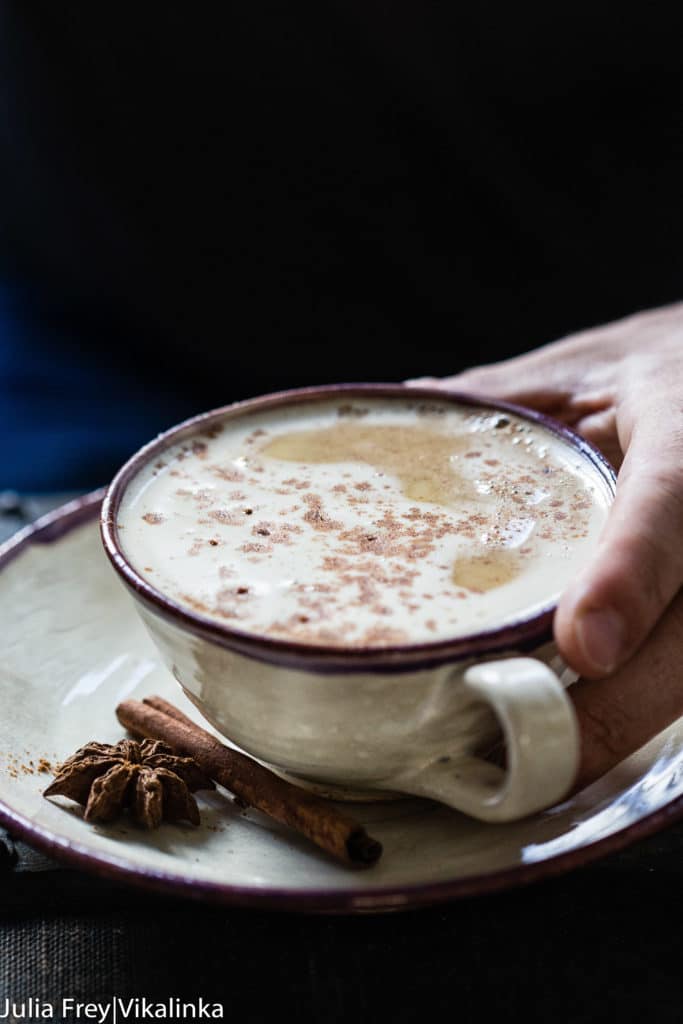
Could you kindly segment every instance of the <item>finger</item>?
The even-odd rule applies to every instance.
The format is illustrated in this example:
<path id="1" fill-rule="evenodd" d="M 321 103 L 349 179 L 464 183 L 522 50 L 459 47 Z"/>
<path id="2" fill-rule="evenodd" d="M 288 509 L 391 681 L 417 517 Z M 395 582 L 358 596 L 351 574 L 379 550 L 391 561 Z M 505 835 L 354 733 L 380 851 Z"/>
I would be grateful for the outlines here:
<path id="1" fill-rule="evenodd" d="M 613 405 L 603 410 L 574 420 L 571 424 L 576 431 L 599 449 L 616 470 L 622 465 L 623 453 L 618 436 L 616 420 L 616 410 Z"/>
<path id="2" fill-rule="evenodd" d="M 571 392 L 566 388 L 568 373 L 562 370 L 563 387 L 549 386 L 545 359 L 541 368 L 525 374 L 526 385 L 512 384 L 512 372 L 505 371 L 504 377 L 510 382 L 504 388 L 500 378 L 492 373 L 493 367 L 477 368 L 449 378 L 424 377 L 405 382 L 409 386 L 429 386 L 454 391 L 462 391 L 496 399 L 502 399 L 536 409 L 570 426 L 596 446 L 616 469 L 621 465 L 623 454 L 616 430 L 615 386 L 588 389 L 575 385 Z"/>
<path id="3" fill-rule="evenodd" d="M 407 381 L 407 386 L 430 386 L 452 391 L 460 391 L 480 396 L 505 400 L 529 406 L 551 415 L 566 413 L 571 398 L 576 392 L 585 374 L 584 344 L 570 338 L 502 362 L 470 368 L 456 375 L 444 378 L 424 377 Z"/>
<path id="4" fill-rule="evenodd" d="M 597 555 L 561 598 L 555 619 L 555 633 L 558 644 L 568 663 L 582 675 L 594 679 L 609 674 L 626 661 L 638 649 L 683 583 L 683 415 L 677 430 L 668 415 L 656 413 L 646 409 L 633 431 L 618 481 L 617 495 L 601 538 Z"/>
<path id="5" fill-rule="evenodd" d="M 683 678 L 680 672 L 681 654 L 683 650 L 683 592 L 675 598 L 646 643 L 628 663 L 608 678 L 598 682 L 581 680 L 567 691 L 577 714 L 581 744 L 580 766 L 574 790 L 579 790 L 602 776 L 683 715 Z"/>
<path id="6" fill-rule="evenodd" d="M 410 386 L 429 386 L 451 391 L 458 391 L 483 397 L 496 398 L 528 405 L 548 411 L 549 408 L 562 407 L 566 404 L 568 393 L 565 387 L 559 393 L 553 388 L 548 386 L 547 380 L 536 379 L 537 375 L 532 370 L 521 375 L 519 370 L 505 363 L 493 366 L 472 368 L 457 375 L 444 378 L 421 378 L 406 382 Z"/>

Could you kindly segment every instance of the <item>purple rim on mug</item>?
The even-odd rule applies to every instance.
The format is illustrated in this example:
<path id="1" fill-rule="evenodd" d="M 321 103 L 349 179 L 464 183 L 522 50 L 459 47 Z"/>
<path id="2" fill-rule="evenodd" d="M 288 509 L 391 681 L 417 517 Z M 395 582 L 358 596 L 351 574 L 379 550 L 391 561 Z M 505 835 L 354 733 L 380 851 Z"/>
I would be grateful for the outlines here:
<path id="1" fill-rule="evenodd" d="M 229 419 L 286 406 L 339 398 L 379 398 L 422 399 L 510 413 L 541 426 L 567 443 L 600 474 L 613 495 L 617 478 L 613 468 L 596 448 L 564 425 L 542 414 L 509 403 L 426 387 L 408 387 L 398 384 L 340 384 L 282 391 L 240 402 L 203 413 L 169 429 L 134 454 L 118 472 L 106 492 L 101 515 L 101 533 L 105 551 L 118 574 L 133 594 L 153 611 L 194 635 L 256 660 L 318 673 L 403 672 L 419 670 L 504 651 L 530 651 L 552 640 L 552 622 L 556 605 L 552 603 L 505 626 L 456 638 L 423 643 L 382 647 L 338 647 L 307 644 L 244 632 L 225 625 L 179 604 L 153 586 L 137 572 L 122 551 L 118 528 L 118 513 L 126 488 L 144 466 L 170 448 Z"/>

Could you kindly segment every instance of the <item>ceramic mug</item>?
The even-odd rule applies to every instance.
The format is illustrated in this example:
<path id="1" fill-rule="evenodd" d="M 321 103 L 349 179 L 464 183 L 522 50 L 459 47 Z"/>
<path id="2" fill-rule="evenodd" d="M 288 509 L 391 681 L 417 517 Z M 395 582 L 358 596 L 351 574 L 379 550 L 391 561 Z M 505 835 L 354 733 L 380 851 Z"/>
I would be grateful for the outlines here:
<path id="1" fill-rule="evenodd" d="M 573 680 L 552 643 L 553 604 L 528 614 L 523 608 L 514 624 L 450 640 L 382 648 L 323 647 L 241 632 L 176 603 L 139 574 L 122 551 L 117 525 L 120 503 L 128 485 L 142 467 L 168 449 L 232 417 L 321 399 L 407 397 L 401 385 L 341 385 L 277 393 L 206 413 L 170 430 L 142 449 L 118 472 L 104 499 L 101 524 L 104 547 L 170 670 L 203 716 L 234 744 L 280 771 L 342 798 L 358 799 L 408 793 L 432 798 L 482 820 L 497 822 L 517 819 L 560 801 L 570 789 L 578 770 L 579 740 L 576 718 L 565 688 Z M 416 387 L 410 395 L 516 414 L 561 437 L 614 494 L 614 470 L 592 446 L 559 424 L 519 407 Z M 507 753 L 504 768 L 483 755 L 503 739 Z"/>

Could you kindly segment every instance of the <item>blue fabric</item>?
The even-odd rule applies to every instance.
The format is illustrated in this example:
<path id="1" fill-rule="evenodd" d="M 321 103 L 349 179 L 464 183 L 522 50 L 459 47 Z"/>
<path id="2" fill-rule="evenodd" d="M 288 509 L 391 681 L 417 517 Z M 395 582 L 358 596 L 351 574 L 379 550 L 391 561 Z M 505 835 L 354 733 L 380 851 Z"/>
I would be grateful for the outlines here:
<path id="1" fill-rule="evenodd" d="M 179 420 L 201 410 L 187 397 L 142 378 L 134 369 L 101 356 L 103 349 L 115 353 L 111 328 L 104 324 L 99 328 L 89 321 L 87 327 L 33 295 L 23 286 L 0 282 L 0 488 L 28 492 L 84 490 L 106 483 L 122 462 L 145 441 Z"/>

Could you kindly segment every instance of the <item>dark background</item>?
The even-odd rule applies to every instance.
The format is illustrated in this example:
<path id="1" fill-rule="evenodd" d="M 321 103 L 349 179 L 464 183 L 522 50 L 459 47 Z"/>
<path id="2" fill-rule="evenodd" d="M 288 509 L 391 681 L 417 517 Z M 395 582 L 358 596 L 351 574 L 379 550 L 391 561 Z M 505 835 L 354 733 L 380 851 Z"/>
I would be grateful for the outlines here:
<path id="1" fill-rule="evenodd" d="M 683 102 L 678 5 L 551 4 L 537 7 L 486 1 L 474 5 L 338 0 L 289 6 L 267 1 L 197 10 L 190 5 L 21 4 L 0 4 L 0 87 L 3 103 L 0 173 L 5 290 L 0 290 L 0 320 L 5 322 L 0 378 L 5 382 L 7 450 L 0 486 L 61 490 L 104 483 L 122 459 L 156 430 L 202 409 L 282 387 L 346 380 L 399 380 L 422 374 L 440 374 L 521 352 L 561 335 L 681 297 Z"/>
<path id="2" fill-rule="evenodd" d="M 290 5 L 260 2 L 239 5 L 34 3 L 0 2 L 0 487 L 26 491 L 82 490 L 104 482 L 138 445 L 186 414 L 277 388 L 346 380 L 399 380 L 494 360 L 643 308 L 680 299 L 683 208 L 683 79 L 678 4 L 557 3 L 534 7 L 481 0 L 476 5 L 338 0 Z M 0 996 L 203 995 L 222 999 L 235 1020 L 414 1021 L 428 1015 L 469 1022 L 490 1013 L 500 1021 L 680 1020 L 680 827 L 574 875 L 527 889 L 399 916 L 329 919 L 196 907 L 53 871 L 7 875 L 0 922 Z"/>

